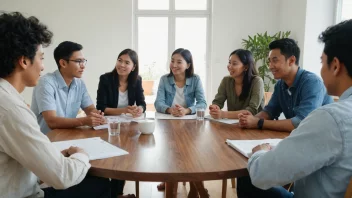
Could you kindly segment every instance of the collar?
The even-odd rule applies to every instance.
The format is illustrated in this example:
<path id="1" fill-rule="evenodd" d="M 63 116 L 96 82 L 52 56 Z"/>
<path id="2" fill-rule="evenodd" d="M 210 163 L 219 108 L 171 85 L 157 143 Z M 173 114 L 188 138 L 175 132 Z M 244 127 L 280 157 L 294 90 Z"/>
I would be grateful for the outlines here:
<path id="1" fill-rule="evenodd" d="M 62 75 L 59 70 L 56 70 L 54 73 L 56 80 L 58 83 L 58 87 L 61 89 L 67 87 L 67 85 Z M 76 85 L 76 78 L 73 78 L 72 82 L 71 83 L 70 87 L 75 87 Z"/>
<path id="2" fill-rule="evenodd" d="M 168 76 L 168 80 L 171 85 L 175 85 L 175 83 L 174 76 L 172 75 L 170 76 Z M 186 81 L 185 85 L 187 86 L 191 85 L 191 78 L 187 78 L 186 76 Z"/>
<path id="3" fill-rule="evenodd" d="M 11 84 L 6 80 L 2 78 L 0 78 L 0 87 L 1 87 L 8 93 L 24 102 L 25 102 L 25 101 L 22 95 L 14 88 L 12 84 Z"/>
<path id="4" fill-rule="evenodd" d="M 290 88 L 294 87 L 295 88 L 297 87 L 301 77 L 304 71 L 305 70 L 299 67 L 298 68 L 298 69 L 293 83 L 291 87 L 288 87 L 286 83 L 283 81 L 282 86 L 284 89 Z"/>
<path id="5" fill-rule="evenodd" d="M 347 98 L 351 95 L 352 95 L 352 87 L 349 87 L 348 89 L 344 91 L 342 95 L 340 96 L 339 100 L 343 100 Z"/>

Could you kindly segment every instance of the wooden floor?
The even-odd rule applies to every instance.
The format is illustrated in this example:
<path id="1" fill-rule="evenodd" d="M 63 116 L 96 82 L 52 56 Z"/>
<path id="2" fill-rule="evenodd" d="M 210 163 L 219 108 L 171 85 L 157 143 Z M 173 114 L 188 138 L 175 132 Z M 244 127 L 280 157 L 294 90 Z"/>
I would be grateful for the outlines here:
<path id="1" fill-rule="evenodd" d="M 141 182 L 139 183 L 140 187 L 140 198 L 164 198 L 164 191 L 158 191 L 156 186 L 160 183 L 152 182 Z M 207 181 L 205 182 L 205 186 L 208 190 L 211 198 L 221 198 L 222 188 L 222 181 L 218 180 L 220 181 Z M 187 198 L 187 194 L 189 190 L 189 183 L 186 184 L 186 186 L 183 186 L 182 182 L 179 182 L 178 190 L 178 194 L 177 198 Z M 129 181 L 127 181 L 124 190 L 124 194 L 135 194 L 135 182 Z M 231 188 L 231 180 L 228 180 L 227 183 L 228 184 L 227 189 L 227 198 L 237 198 L 235 188 Z"/>

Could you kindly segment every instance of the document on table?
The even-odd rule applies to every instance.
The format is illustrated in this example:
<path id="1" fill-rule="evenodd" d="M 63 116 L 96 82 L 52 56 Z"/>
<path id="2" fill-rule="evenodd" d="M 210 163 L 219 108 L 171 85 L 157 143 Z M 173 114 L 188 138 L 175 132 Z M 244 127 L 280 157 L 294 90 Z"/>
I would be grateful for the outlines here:
<path id="1" fill-rule="evenodd" d="M 209 115 L 205 116 L 205 119 L 209 119 L 210 120 L 219 122 L 227 124 L 235 124 L 239 122 L 239 120 L 237 119 L 215 119 L 213 118 Z"/>
<path id="2" fill-rule="evenodd" d="M 227 139 L 226 142 L 227 144 L 245 156 L 245 157 L 250 158 L 250 157 L 252 154 L 252 149 L 256 146 L 261 144 L 268 143 L 273 147 L 274 147 L 283 139 L 271 139 L 253 140 L 231 140 Z"/>
<path id="3" fill-rule="evenodd" d="M 113 145 L 103 140 L 99 137 L 95 137 L 93 138 L 89 138 L 73 140 L 54 142 L 52 143 L 61 151 L 67 149 L 71 146 L 79 147 L 83 149 L 88 153 L 89 157 L 90 160 L 94 160 L 107 158 L 124 155 L 129 154 L 128 152 Z"/>
<path id="4" fill-rule="evenodd" d="M 119 118 L 120 122 L 126 123 L 127 122 L 132 122 L 130 121 L 138 122 L 139 120 L 143 120 L 145 119 L 145 115 L 143 114 L 139 117 L 133 118 L 131 114 L 120 114 L 122 115 L 114 116 L 105 116 L 105 118 L 109 118 L 114 117 Z M 93 127 L 96 130 L 106 129 L 108 128 L 108 124 L 104 124 L 102 125 L 101 125 Z"/>
<path id="5" fill-rule="evenodd" d="M 162 119 L 177 120 L 183 119 L 184 120 L 192 119 L 196 119 L 196 115 L 186 115 L 182 117 L 176 117 L 170 114 L 166 114 L 157 112 L 155 114 L 155 118 L 158 119 Z"/>

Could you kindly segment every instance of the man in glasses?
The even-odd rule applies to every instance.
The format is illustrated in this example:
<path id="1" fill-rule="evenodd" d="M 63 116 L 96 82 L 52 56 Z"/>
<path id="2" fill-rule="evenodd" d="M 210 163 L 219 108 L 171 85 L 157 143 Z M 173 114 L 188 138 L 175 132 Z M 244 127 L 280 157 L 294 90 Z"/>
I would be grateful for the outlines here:
<path id="1" fill-rule="evenodd" d="M 21 197 L 36 198 L 42 197 L 47 198 L 68 197 L 103 198 L 117 198 L 116 187 L 108 178 L 101 178 L 87 175 L 90 166 L 88 156 L 83 149 L 76 147 L 70 147 L 61 153 L 40 130 L 35 116 L 25 102 L 21 94 L 26 87 L 32 87 L 37 85 L 41 71 L 45 69 L 43 64 L 44 54 L 43 48 L 50 45 L 53 33 L 34 16 L 26 18 L 20 12 L 6 13 L 0 12 L 0 19 L 0 176 L 0 197 L 17 198 Z M 39 187 L 38 180 L 42 181 L 51 187 L 41 190 Z M 63 90 L 56 89 L 55 98 L 61 98 Z M 45 90 L 43 97 L 48 100 L 47 94 L 50 90 Z M 55 84 L 49 84 L 49 78 L 47 77 L 48 86 L 55 86 Z M 61 79 L 66 79 L 66 75 L 62 75 Z M 55 99 L 52 103 L 57 104 Z"/>
<path id="2" fill-rule="evenodd" d="M 85 68 L 87 61 L 84 57 L 82 51 L 82 45 L 68 41 L 64 41 L 58 45 L 54 51 L 54 57 L 57 64 L 58 68 L 55 72 L 47 74 L 40 79 L 38 84 L 33 91 L 32 103 L 31 108 L 37 117 L 38 122 L 41 128 L 41 131 L 45 134 L 54 129 L 63 128 L 73 128 L 86 125 L 91 126 L 96 126 L 101 124 L 105 121 L 102 113 L 96 110 L 86 88 L 85 84 L 81 78 Z M 78 112 L 80 108 L 86 113 L 87 117 L 76 118 Z"/>

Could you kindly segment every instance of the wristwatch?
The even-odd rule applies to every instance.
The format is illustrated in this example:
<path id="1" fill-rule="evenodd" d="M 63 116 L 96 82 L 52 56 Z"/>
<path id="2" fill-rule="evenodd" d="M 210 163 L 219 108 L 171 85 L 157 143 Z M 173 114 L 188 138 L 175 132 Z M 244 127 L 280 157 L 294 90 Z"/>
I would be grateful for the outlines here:
<path id="1" fill-rule="evenodd" d="M 264 120 L 262 117 L 261 120 L 260 118 L 257 124 L 257 128 L 259 129 L 262 129 L 263 128 Z"/>

